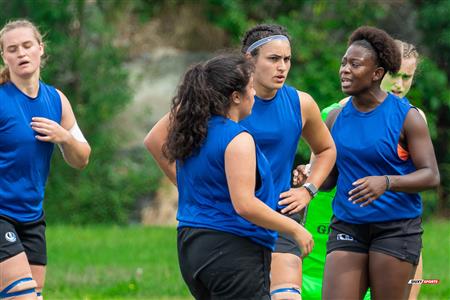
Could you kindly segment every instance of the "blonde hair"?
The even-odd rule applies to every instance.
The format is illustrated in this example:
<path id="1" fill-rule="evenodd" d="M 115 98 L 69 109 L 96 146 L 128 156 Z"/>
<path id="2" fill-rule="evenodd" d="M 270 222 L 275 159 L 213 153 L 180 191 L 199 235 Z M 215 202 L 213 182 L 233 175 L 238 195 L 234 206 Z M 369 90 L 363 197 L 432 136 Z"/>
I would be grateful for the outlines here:
<path id="1" fill-rule="evenodd" d="M 4 50 L 3 40 L 5 33 L 18 28 L 23 28 L 23 27 L 32 29 L 34 35 L 37 41 L 41 44 L 43 44 L 43 39 L 42 35 L 36 26 L 31 22 L 25 19 L 17 19 L 19 20 L 10 21 L 6 24 L 4 26 L 0 31 L 0 48 L 2 55 Z M 0 69 L 0 85 L 10 80 L 10 72 L 7 64 Z"/>
<path id="2" fill-rule="evenodd" d="M 416 60 L 416 64 L 420 63 L 419 62 L 419 54 L 415 46 L 409 43 L 399 40 L 395 40 L 395 42 L 398 47 L 399 48 L 402 55 L 402 59 L 415 58 Z"/>

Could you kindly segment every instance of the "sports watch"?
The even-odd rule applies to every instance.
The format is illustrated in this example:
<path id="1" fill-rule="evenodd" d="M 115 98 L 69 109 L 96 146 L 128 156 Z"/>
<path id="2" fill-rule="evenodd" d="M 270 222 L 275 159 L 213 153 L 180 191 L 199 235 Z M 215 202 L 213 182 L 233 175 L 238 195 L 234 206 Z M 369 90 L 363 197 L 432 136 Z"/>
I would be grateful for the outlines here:
<path id="1" fill-rule="evenodd" d="M 302 187 L 304 187 L 308 192 L 311 196 L 311 198 L 314 198 L 318 192 L 318 190 L 314 184 L 308 182 L 308 183 L 303 184 Z"/>

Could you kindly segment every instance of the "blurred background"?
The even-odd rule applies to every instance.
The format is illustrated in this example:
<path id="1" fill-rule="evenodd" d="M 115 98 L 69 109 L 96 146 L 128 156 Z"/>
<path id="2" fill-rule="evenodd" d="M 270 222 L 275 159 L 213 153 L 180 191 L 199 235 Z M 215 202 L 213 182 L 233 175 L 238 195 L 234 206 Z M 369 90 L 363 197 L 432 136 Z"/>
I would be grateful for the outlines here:
<path id="1" fill-rule="evenodd" d="M 220 49 L 240 49 L 240 38 L 247 29 L 258 23 L 279 23 L 287 28 L 292 39 L 292 66 L 287 83 L 311 94 L 321 109 L 343 98 L 338 77 L 340 60 L 345 51 L 348 35 L 361 24 L 381 27 L 394 37 L 416 45 L 422 57 L 409 98 L 411 102 L 422 109 L 427 117 L 441 173 L 441 185 L 437 190 L 423 193 L 425 220 L 441 239 L 435 242 L 447 262 L 442 265 L 443 257 L 436 259 L 436 269 L 444 267 L 443 274 L 450 273 L 449 257 L 450 173 L 450 0 L 250 0 L 0 0 L 0 22 L 3 26 L 10 19 L 26 18 L 35 23 L 45 35 L 47 63 L 42 72 L 42 80 L 62 90 L 72 103 L 79 124 L 93 149 L 89 165 L 84 171 L 76 171 L 65 164 L 60 154 L 55 151 L 46 193 L 45 208 L 49 231 L 49 258 L 48 299 L 107 299 L 121 297 L 129 299 L 190 299 L 178 272 L 174 227 L 161 225 L 175 224 L 176 192 L 164 178 L 142 144 L 143 138 L 156 121 L 169 110 L 169 105 L 181 76 L 190 64 L 209 58 Z M 438 291 L 429 289 L 429 299 L 450 299 L 450 286 Z M 308 161 L 308 148 L 300 142 L 296 162 Z M 103 262 L 93 258 L 98 251 L 111 256 Z M 168 252 L 165 266 L 162 251 L 167 248 Z M 123 249 L 118 247 L 117 237 L 121 238 Z M 148 287 L 145 277 L 155 285 Z M 129 256 L 119 263 L 127 251 Z M 80 240 L 89 242 L 81 245 Z"/>

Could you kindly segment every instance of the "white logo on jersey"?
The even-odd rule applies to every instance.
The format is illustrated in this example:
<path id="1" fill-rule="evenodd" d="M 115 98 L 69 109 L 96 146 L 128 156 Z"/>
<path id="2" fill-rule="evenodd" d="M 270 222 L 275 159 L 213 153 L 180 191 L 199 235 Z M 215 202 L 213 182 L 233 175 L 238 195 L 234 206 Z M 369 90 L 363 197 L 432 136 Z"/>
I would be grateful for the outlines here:
<path id="1" fill-rule="evenodd" d="M 7 232 L 5 235 L 5 239 L 10 242 L 12 243 L 16 241 L 16 236 L 14 232 Z"/>

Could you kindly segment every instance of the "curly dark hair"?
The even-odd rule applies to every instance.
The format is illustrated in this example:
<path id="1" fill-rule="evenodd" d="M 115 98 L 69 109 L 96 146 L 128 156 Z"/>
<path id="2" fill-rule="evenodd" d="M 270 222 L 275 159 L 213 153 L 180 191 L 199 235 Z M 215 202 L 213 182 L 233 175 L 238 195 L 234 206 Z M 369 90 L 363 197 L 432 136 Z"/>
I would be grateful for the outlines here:
<path id="1" fill-rule="evenodd" d="M 193 66 L 186 72 L 178 88 L 176 96 L 172 99 L 168 137 L 166 142 L 163 147 L 163 153 L 171 162 L 178 160 L 183 161 L 195 153 L 202 144 L 207 135 L 208 121 L 212 115 L 219 115 L 226 116 L 231 106 L 231 96 L 234 91 L 244 93 L 249 82 L 254 69 L 252 62 L 240 54 L 234 54 L 223 54 L 209 60 L 204 63 L 200 63 Z"/>
<path id="2" fill-rule="evenodd" d="M 397 73 L 401 65 L 401 53 L 393 38 L 386 32 L 378 28 L 367 26 L 363 26 L 356 29 L 351 35 L 348 42 L 348 46 L 353 45 L 359 45 L 373 52 L 377 65 L 384 68 L 385 72 Z"/>
<path id="3" fill-rule="evenodd" d="M 263 38 L 275 35 L 283 35 L 287 37 L 290 43 L 291 41 L 286 29 L 283 26 L 275 24 L 260 24 L 255 26 L 246 32 L 242 40 L 242 46 L 241 51 L 244 55 L 251 44 Z M 255 49 L 250 53 L 253 56 L 257 56 L 259 52 L 259 47 Z"/>

